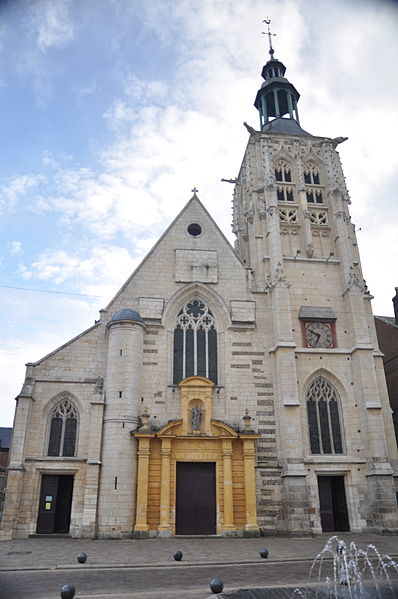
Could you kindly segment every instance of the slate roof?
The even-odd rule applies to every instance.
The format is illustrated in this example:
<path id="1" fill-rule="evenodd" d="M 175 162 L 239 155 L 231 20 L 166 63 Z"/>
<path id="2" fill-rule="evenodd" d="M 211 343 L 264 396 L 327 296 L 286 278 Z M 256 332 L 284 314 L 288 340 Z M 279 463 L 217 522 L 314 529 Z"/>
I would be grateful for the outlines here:
<path id="1" fill-rule="evenodd" d="M 0 427 L 0 448 L 10 448 L 12 432 L 12 428 L 4 427 Z"/>
<path id="2" fill-rule="evenodd" d="M 295 119 L 288 118 L 278 117 L 264 125 L 262 129 L 263 132 L 272 133 L 284 133 L 292 135 L 305 135 L 313 137 L 311 134 L 302 129 Z"/>
<path id="3" fill-rule="evenodd" d="M 395 321 L 395 317 L 384 316 L 380 316 L 376 315 L 373 317 L 376 318 L 384 322 L 389 325 L 393 326 L 398 329 L 398 325 Z"/>

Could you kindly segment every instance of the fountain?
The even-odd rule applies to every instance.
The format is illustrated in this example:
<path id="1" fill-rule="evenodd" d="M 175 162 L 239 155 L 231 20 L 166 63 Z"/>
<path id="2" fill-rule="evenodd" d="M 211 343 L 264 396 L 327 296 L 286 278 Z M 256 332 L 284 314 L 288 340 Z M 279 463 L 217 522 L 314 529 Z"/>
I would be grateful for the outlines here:
<path id="1" fill-rule="evenodd" d="M 307 583 L 302 588 L 287 587 L 242 589 L 219 595 L 219 599 L 266 599 L 271 597 L 289 599 L 398 599 L 398 564 L 388 555 L 381 555 L 375 545 L 369 544 L 365 550 L 361 549 L 353 542 L 347 543 L 336 536 L 332 536 L 328 540 L 324 548 L 315 558 L 310 569 Z"/>
<path id="2" fill-rule="evenodd" d="M 353 599 L 398 597 L 398 565 L 389 555 L 381 555 L 375 545 L 369 544 L 365 550 L 359 549 L 354 542 L 347 544 L 336 536 L 330 537 L 322 551 L 317 555 L 311 567 L 309 577 L 309 583 L 316 583 L 315 588 L 323 587 L 322 591 L 323 595 L 329 597 Z M 293 593 L 293 597 L 310 597 L 309 590 L 295 589 Z"/>

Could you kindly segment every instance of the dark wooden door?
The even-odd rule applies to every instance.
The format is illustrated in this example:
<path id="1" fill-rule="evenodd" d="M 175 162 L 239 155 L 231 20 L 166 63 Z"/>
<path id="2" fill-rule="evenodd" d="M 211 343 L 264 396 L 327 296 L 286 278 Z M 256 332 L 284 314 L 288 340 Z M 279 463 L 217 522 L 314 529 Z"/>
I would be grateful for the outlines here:
<path id="1" fill-rule="evenodd" d="M 324 532 L 349 531 L 348 515 L 345 495 L 344 476 L 318 476 L 318 484 L 320 504 L 320 511 L 322 530 Z"/>
<path id="2" fill-rule="evenodd" d="M 67 475 L 43 475 L 42 480 L 38 515 L 37 526 L 37 533 L 41 534 L 64 533 L 69 532 L 73 487 L 73 476 Z"/>
<path id="3" fill-rule="evenodd" d="M 211 462 L 177 462 L 176 489 L 176 534 L 183 535 L 216 534 L 216 503 L 215 480 L 215 463 Z"/>

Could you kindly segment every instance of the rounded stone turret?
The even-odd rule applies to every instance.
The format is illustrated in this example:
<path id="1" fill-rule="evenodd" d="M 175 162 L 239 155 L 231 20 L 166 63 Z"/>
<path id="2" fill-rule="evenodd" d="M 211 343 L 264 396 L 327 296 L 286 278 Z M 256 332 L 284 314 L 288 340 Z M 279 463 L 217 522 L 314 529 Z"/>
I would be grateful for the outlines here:
<path id="1" fill-rule="evenodd" d="M 124 308 L 114 313 L 111 319 L 111 323 L 117 321 L 131 321 L 143 323 L 143 321 L 140 315 L 137 311 L 127 308 Z"/>
<path id="2" fill-rule="evenodd" d="M 146 326 L 138 311 L 128 308 L 124 308 L 114 313 L 107 325 L 107 361 L 105 383 L 105 409 L 98 519 L 98 537 L 127 537 L 132 533 L 135 514 L 135 490 L 137 454 L 136 441 L 130 432 L 138 428 L 141 403 L 141 382 L 143 354 L 143 339 Z"/>

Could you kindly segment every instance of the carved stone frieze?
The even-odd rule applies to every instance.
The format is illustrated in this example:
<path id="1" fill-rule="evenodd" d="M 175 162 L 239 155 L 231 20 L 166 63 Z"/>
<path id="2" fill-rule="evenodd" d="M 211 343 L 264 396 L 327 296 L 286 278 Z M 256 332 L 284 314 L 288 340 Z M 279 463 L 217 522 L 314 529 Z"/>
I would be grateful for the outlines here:
<path id="1" fill-rule="evenodd" d="M 269 274 L 266 275 L 265 288 L 266 292 L 272 292 L 275 287 L 280 284 L 288 288 L 291 288 L 291 283 L 287 281 L 281 262 L 278 262 L 275 270 L 275 274 L 272 280 Z"/>
<path id="2" fill-rule="evenodd" d="M 306 256 L 309 258 L 312 258 L 314 255 L 314 248 L 312 243 L 311 242 L 307 244 L 306 252 Z"/>
<path id="3" fill-rule="evenodd" d="M 257 208 L 260 218 L 265 218 L 266 216 L 266 206 L 265 199 L 262 197 L 257 197 Z"/>
<path id="4" fill-rule="evenodd" d="M 361 276 L 361 275 L 358 263 L 355 262 L 351 264 L 349 271 L 346 292 L 350 290 L 354 287 L 359 288 L 365 295 L 371 295 L 365 280 Z"/>
<path id="5" fill-rule="evenodd" d="M 252 206 L 250 205 L 248 210 L 246 211 L 245 216 L 246 219 L 248 223 L 252 224 L 253 222 L 253 213 Z"/>
<path id="6" fill-rule="evenodd" d="M 312 235 L 315 237 L 322 237 L 326 238 L 329 237 L 330 233 L 330 230 L 328 226 L 327 228 L 315 227 L 313 225 L 312 230 Z"/>

